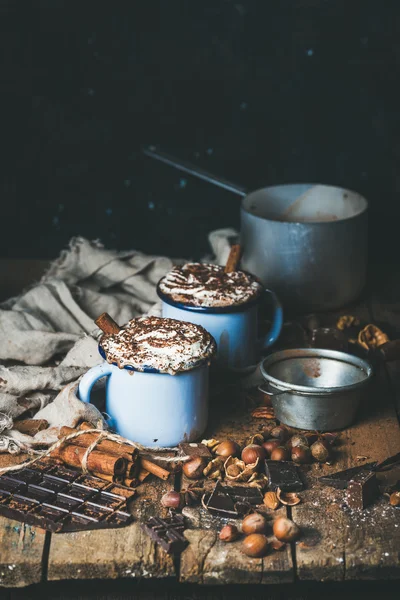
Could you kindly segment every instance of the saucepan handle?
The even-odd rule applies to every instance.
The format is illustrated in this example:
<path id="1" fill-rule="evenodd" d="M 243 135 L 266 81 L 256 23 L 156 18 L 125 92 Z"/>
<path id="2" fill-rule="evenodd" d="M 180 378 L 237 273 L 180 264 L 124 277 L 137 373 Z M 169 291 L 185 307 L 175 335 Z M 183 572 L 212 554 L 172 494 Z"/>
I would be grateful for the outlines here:
<path id="1" fill-rule="evenodd" d="M 258 385 L 258 390 L 268 395 L 272 398 L 275 398 L 282 395 L 289 393 L 294 393 L 290 390 L 284 390 L 276 393 L 272 393 L 269 391 L 263 388 L 261 384 L 259 387 Z"/>

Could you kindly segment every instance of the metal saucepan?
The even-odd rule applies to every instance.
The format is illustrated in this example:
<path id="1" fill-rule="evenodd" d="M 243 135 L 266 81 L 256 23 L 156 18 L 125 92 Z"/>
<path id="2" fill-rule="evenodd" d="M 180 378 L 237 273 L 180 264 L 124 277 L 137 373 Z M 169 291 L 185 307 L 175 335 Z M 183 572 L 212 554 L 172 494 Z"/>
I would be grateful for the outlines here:
<path id="1" fill-rule="evenodd" d="M 270 395 L 277 419 L 286 425 L 300 429 L 324 431 L 342 429 L 349 426 L 354 420 L 358 408 L 373 375 L 374 370 L 371 361 L 376 369 L 381 362 L 395 360 L 400 357 L 400 341 L 396 340 L 382 345 L 379 350 L 365 352 L 366 360 L 358 356 L 335 350 L 310 348 L 285 350 L 273 353 L 263 360 L 260 365 L 261 372 L 268 385 L 268 389 L 259 388 Z"/>
<path id="2" fill-rule="evenodd" d="M 243 247 L 242 268 L 255 274 L 267 285 L 277 293 L 284 305 L 300 313 L 332 309 L 340 307 L 355 299 L 360 293 L 365 284 L 367 260 L 367 200 L 360 195 L 351 191 L 331 186 L 307 184 L 290 184 L 263 188 L 250 193 L 243 187 L 207 172 L 189 163 L 178 159 L 152 147 L 142 149 L 145 155 L 161 161 L 182 171 L 230 191 L 243 198 L 241 205 L 241 243 Z"/>

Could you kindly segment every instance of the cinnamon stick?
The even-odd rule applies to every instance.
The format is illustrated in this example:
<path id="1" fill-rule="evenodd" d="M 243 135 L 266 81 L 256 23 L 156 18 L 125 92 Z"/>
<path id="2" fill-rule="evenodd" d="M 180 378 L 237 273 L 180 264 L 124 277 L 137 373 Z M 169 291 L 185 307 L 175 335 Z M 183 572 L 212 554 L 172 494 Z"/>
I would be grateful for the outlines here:
<path id="1" fill-rule="evenodd" d="M 127 462 L 126 459 L 120 456 L 115 456 L 94 450 L 88 455 L 87 466 L 89 471 L 100 473 L 107 475 L 119 475 L 125 472 Z M 66 444 L 52 451 L 51 457 L 58 459 L 61 459 L 66 465 L 78 468 L 82 468 L 82 460 L 86 450 L 85 448 L 72 444 Z"/>
<path id="2" fill-rule="evenodd" d="M 149 476 L 150 472 L 143 468 L 139 471 L 138 478 L 139 482 L 142 482 Z"/>
<path id="3" fill-rule="evenodd" d="M 225 273 L 236 271 L 237 269 L 240 258 L 241 252 L 241 246 L 238 244 L 232 246 L 230 252 L 225 268 Z"/>
<path id="4" fill-rule="evenodd" d="M 141 457 L 140 461 L 142 468 L 153 474 L 161 479 L 166 480 L 170 477 L 170 472 L 166 470 L 152 462 L 146 459 L 142 458 Z"/>
<path id="5" fill-rule="evenodd" d="M 24 420 L 15 421 L 13 425 L 13 429 L 25 434 L 32 436 L 36 435 L 39 432 L 43 430 L 48 428 L 49 424 L 47 420 L 43 419 L 22 419 Z"/>
<path id="6" fill-rule="evenodd" d="M 114 482 L 114 476 L 96 472 L 92 472 L 91 474 L 96 477 L 101 478 L 99 479 L 105 480 L 110 482 Z"/>
<path id="7" fill-rule="evenodd" d="M 115 334 L 119 332 L 121 328 L 119 326 L 112 318 L 109 314 L 105 312 L 100 315 L 94 322 L 105 334 Z"/>
<path id="8" fill-rule="evenodd" d="M 98 451 L 117 456 L 121 456 L 131 462 L 136 460 L 138 453 L 137 449 L 127 444 L 120 444 L 111 440 L 104 439 L 100 441 L 96 448 Z M 98 433 L 90 433 L 86 434 L 83 434 L 66 442 L 66 444 L 72 444 L 86 448 L 92 444 L 97 439 L 99 435 Z M 71 434 L 75 433 L 80 430 L 71 428 L 67 426 L 64 426 L 60 428 L 59 440 Z M 92 425 L 89 429 L 93 429 Z"/>

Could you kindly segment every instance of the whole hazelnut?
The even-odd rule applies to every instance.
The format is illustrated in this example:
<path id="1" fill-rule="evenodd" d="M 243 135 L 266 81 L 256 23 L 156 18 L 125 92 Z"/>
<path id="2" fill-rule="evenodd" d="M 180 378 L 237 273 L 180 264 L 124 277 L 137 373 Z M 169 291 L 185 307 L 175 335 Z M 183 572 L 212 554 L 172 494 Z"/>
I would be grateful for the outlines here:
<path id="1" fill-rule="evenodd" d="M 308 446 L 299 445 L 294 447 L 293 446 L 291 453 L 291 457 L 292 461 L 298 464 L 307 464 L 311 462 L 311 454 L 310 450 Z"/>
<path id="2" fill-rule="evenodd" d="M 389 501 L 391 505 L 396 507 L 400 506 L 400 491 L 394 491 L 390 496 L 390 497 Z"/>
<path id="3" fill-rule="evenodd" d="M 271 422 L 266 425 L 265 425 L 261 433 L 262 434 L 265 441 L 266 441 L 271 438 L 271 431 L 276 427 L 276 423 L 275 422 Z"/>
<path id="4" fill-rule="evenodd" d="M 219 534 L 219 539 L 224 542 L 232 542 L 237 539 L 239 535 L 239 531 L 235 525 L 227 524 L 221 530 Z"/>
<path id="5" fill-rule="evenodd" d="M 267 521 L 265 517 L 259 513 L 252 513 L 245 517 L 242 523 L 242 531 L 247 535 L 255 533 L 266 533 L 267 525 Z"/>
<path id="6" fill-rule="evenodd" d="M 261 446 L 254 444 L 252 444 L 245 447 L 242 452 L 241 457 L 245 464 L 252 464 L 256 462 L 258 458 L 263 461 L 266 457 L 265 449 Z"/>
<path id="7" fill-rule="evenodd" d="M 198 479 L 202 477 L 204 468 L 206 467 L 208 461 L 205 457 L 197 456 L 183 464 L 182 470 L 185 476 L 190 479 Z"/>
<path id="8" fill-rule="evenodd" d="M 300 535 L 300 530 L 298 526 L 294 522 L 289 519 L 285 517 L 281 517 L 276 519 L 273 525 L 273 532 L 276 538 L 281 541 L 286 542 L 291 542 L 296 540 Z"/>
<path id="9" fill-rule="evenodd" d="M 289 460 L 289 455 L 290 457 L 289 450 L 283 446 L 279 446 L 275 448 L 271 454 L 271 460 L 278 461 L 285 461 Z"/>
<path id="10" fill-rule="evenodd" d="M 262 447 L 265 449 L 267 457 L 268 456 L 270 456 L 273 450 L 279 446 L 280 444 L 279 440 L 275 439 L 270 439 L 268 440 L 262 444 Z"/>
<path id="11" fill-rule="evenodd" d="M 249 535 L 244 539 L 242 546 L 242 550 L 247 556 L 257 558 L 265 556 L 267 553 L 269 544 L 268 539 L 265 535 L 257 533 Z"/>
<path id="12" fill-rule="evenodd" d="M 227 458 L 230 456 L 238 456 L 240 452 L 240 446 L 235 442 L 231 440 L 227 440 L 222 442 L 217 446 L 215 450 L 215 454 Z"/>
<path id="13" fill-rule="evenodd" d="M 313 443 L 311 447 L 311 453 L 314 458 L 319 462 L 326 462 L 330 457 L 330 447 L 328 443 L 322 439 L 320 439 Z"/>
<path id="14" fill-rule="evenodd" d="M 276 492 L 270 491 L 264 495 L 263 501 L 264 505 L 273 510 L 275 510 L 279 507 L 280 503 L 280 502 L 277 496 Z"/>
<path id="15" fill-rule="evenodd" d="M 299 446 L 309 446 L 307 438 L 302 435 L 298 434 L 291 437 L 288 442 L 288 445 L 292 448 Z"/>
<path id="16" fill-rule="evenodd" d="M 178 492 L 172 490 L 167 492 L 162 496 L 161 501 L 162 506 L 169 508 L 178 509 L 184 506 L 184 499 L 182 495 Z"/>
<path id="17" fill-rule="evenodd" d="M 271 430 L 271 437 L 277 439 L 281 442 L 285 442 L 289 437 L 289 431 L 283 426 L 278 426 Z"/>

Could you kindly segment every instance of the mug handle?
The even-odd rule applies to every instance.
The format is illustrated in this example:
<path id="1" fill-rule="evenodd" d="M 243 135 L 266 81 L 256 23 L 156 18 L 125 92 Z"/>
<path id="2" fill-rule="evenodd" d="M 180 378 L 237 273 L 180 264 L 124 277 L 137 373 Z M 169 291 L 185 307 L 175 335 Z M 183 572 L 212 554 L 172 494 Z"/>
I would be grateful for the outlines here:
<path id="1" fill-rule="evenodd" d="M 283 323 L 283 309 L 281 304 L 276 294 L 272 290 L 267 289 L 263 290 L 270 295 L 272 300 L 273 308 L 273 315 L 271 329 L 261 341 L 262 350 L 269 347 L 276 341 L 280 334 L 282 329 Z"/>
<path id="2" fill-rule="evenodd" d="M 92 388 L 96 381 L 103 377 L 111 375 L 112 371 L 112 366 L 106 362 L 91 368 L 82 378 L 79 384 L 78 391 L 78 395 L 81 401 L 88 403 L 90 403 L 90 396 Z"/>

